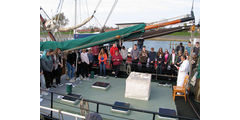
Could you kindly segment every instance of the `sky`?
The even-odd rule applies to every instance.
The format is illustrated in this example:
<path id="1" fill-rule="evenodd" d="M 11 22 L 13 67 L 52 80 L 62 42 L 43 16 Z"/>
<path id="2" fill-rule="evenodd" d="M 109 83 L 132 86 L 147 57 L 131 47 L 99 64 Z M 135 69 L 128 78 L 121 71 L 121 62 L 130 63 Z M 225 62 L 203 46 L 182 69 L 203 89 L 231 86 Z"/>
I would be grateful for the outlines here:
<path id="1" fill-rule="evenodd" d="M 190 14 L 191 9 L 192 5 L 192 0 L 118 0 L 117 4 L 115 8 L 106 25 L 106 26 L 110 26 L 115 27 L 117 23 L 123 23 L 142 22 L 149 23 L 160 20 L 164 19 L 171 18 L 183 15 Z M 84 26 L 94 25 L 99 27 L 103 25 L 106 19 L 115 0 L 103 0 L 99 6 L 95 15 L 96 19 L 93 19 L 87 24 Z M 79 24 L 88 17 L 88 14 L 91 15 L 96 7 L 99 0 L 77 0 L 78 9 L 77 12 L 77 24 Z M 73 26 L 75 22 L 75 0 L 64 0 L 63 2 L 62 11 L 69 20 L 69 24 L 66 26 Z M 40 5 L 47 13 L 51 17 L 55 15 L 60 0 L 40 0 Z M 194 11 L 196 23 L 200 20 L 200 0 L 194 0 Z M 87 5 L 88 7 L 88 12 L 87 11 Z"/>

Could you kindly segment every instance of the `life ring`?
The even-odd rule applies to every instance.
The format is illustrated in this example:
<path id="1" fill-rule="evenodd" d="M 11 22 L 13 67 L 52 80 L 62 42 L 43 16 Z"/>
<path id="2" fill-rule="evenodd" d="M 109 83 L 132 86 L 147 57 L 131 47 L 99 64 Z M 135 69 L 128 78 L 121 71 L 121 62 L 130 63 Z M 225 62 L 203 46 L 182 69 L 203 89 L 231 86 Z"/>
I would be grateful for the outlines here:
<path id="1" fill-rule="evenodd" d="M 84 101 L 83 98 L 80 102 L 80 112 L 82 116 L 87 116 L 85 115 L 89 114 L 89 105 L 87 101 Z"/>

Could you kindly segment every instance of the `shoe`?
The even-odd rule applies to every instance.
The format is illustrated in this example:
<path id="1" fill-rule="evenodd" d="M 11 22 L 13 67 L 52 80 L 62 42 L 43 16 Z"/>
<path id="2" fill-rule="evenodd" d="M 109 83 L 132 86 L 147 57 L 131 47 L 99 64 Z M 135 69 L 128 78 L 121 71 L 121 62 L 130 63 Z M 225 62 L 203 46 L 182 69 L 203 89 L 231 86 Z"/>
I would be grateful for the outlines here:
<path id="1" fill-rule="evenodd" d="M 106 79 L 108 77 L 105 76 L 102 78 Z"/>
<path id="2" fill-rule="evenodd" d="M 103 78 L 103 76 L 99 76 L 99 78 Z"/>
<path id="3" fill-rule="evenodd" d="M 45 90 L 49 91 L 52 89 L 48 88 Z"/>
<path id="4" fill-rule="evenodd" d="M 87 80 L 84 76 L 83 80 Z"/>
<path id="5" fill-rule="evenodd" d="M 43 90 L 42 95 L 47 96 L 48 94 L 49 93 L 44 91 Z"/>
<path id="6" fill-rule="evenodd" d="M 117 78 L 117 76 L 114 77 Z"/>
<path id="7" fill-rule="evenodd" d="M 79 81 L 80 79 L 80 77 L 76 78 L 76 81 Z"/>
<path id="8" fill-rule="evenodd" d="M 75 79 L 73 78 L 68 82 L 75 82 Z"/>
<path id="9" fill-rule="evenodd" d="M 80 80 L 84 80 L 83 79 L 82 75 L 79 76 Z"/>
<path id="10" fill-rule="evenodd" d="M 60 86 L 60 87 L 64 85 L 61 83 L 57 85 Z"/>
<path id="11" fill-rule="evenodd" d="M 114 70 L 112 73 L 113 74 L 115 74 Z"/>

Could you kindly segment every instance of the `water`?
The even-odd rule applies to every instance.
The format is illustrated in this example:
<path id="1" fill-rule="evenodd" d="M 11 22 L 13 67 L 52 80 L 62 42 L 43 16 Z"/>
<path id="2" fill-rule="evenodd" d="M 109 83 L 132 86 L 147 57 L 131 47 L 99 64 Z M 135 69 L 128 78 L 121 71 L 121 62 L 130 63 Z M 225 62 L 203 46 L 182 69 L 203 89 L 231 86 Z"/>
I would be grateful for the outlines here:
<path id="1" fill-rule="evenodd" d="M 165 49 L 168 49 L 169 53 L 171 53 L 171 51 L 174 47 L 175 50 L 176 46 L 180 44 L 180 42 L 176 41 L 172 42 L 174 41 L 163 41 L 149 40 L 145 40 L 143 46 L 144 44 L 146 46 L 146 50 L 150 51 L 151 50 L 151 46 L 152 47 L 155 49 L 153 50 L 157 52 L 159 48 L 162 48 L 165 52 Z M 126 49 L 131 48 L 132 48 L 134 44 L 137 44 L 137 41 L 133 41 L 135 42 L 125 42 L 124 41 L 123 46 L 125 46 Z M 185 47 L 187 46 L 187 42 L 182 42 Z M 171 42 L 171 47 L 170 45 Z"/>

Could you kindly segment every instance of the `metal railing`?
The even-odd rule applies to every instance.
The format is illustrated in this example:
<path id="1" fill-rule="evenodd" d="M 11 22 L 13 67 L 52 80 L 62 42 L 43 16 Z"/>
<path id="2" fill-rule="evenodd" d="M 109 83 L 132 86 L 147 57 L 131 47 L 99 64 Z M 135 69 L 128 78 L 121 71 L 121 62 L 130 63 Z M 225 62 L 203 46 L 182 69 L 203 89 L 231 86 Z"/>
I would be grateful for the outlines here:
<path id="1" fill-rule="evenodd" d="M 94 103 L 98 106 L 96 106 L 96 111 L 94 112 L 99 113 L 99 109 L 100 107 L 99 105 L 109 106 L 110 107 L 114 107 L 130 110 L 132 111 L 144 113 L 151 114 L 153 115 L 152 120 L 155 120 L 155 116 L 158 115 L 163 117 L 176 118 L 184 119 L 189 120 L 198 120 L 200 119 L 192 118 L 183 116 L 175 115 L 177 116 L 173 115 L 169 115 L 160 113 L 153 111 L 144 110 L 135 108 L 128 108 L 120 106 L 118 106 L 111 104 L 106 103 L 93 100 L 88 99 L 84 99 L 69 95 L 56 92 L 52 91 L 49 91 L 41 88 L 40 90 L 50 92 L 51 94 L 51 108 L 53 108 L 53 94 L 62 95 L 62 96 L 66 96 L 78 99 L 78 100 L 82 100 L 90 103 Z M 52 117 L 52 110 L 50 116 Z M 117 117 L 122 118 L 119 116 L 114 116 Z M 75 107 L 79 109 L 81 108 Z M 73 107 L 72 105 L 71 107 Z"/>

